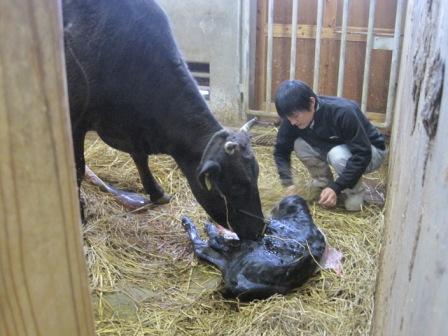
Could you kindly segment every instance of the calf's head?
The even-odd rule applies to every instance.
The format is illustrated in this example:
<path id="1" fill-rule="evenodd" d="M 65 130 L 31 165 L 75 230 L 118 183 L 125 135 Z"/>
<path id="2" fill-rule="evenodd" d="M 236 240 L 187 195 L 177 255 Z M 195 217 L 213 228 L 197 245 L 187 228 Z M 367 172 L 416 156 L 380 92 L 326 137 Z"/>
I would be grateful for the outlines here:
<path id="1" fill-rule="evenodd" d="M 310 216 L 308 206 L 306 202 L 303 198 L 298 195 L 292 195 L 284 198 L 272 209 L 271 214 L 273 219 L 279 219 L 277 220 L 285 219 L 291 217 L 295 217 L 299 214 L 304 213 L 304 215 Z"/>
<path id="2" fill-rule="evenodd" d="M 222 130 L 213 135 L 204 151 L 201 162 L 197 170 L 197 177 L 201 190 L 202 205 L 211 217 L 218 223 L 236 232 L 241 239 L 250 239 L 254 240 L 261 236 L 264 226 L 263 217 L 257 183 L 259 171 L 258 165 L 251 147 L 248 130 L 254 120 L 245 125 L 237 132 Z"/>

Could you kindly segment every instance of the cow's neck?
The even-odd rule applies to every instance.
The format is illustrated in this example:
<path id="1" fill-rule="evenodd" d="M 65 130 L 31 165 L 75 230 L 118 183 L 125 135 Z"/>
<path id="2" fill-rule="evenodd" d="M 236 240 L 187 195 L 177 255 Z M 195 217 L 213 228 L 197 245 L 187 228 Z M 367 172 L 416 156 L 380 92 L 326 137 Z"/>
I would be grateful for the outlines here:
<path id="1" fill-rule="evenodd" d="M 167 131 L 168 136 L 167 143 L 172 146 L 166 151 L 174 158 L 189 181 L 192 179 L 190 175 L 195 174 L 196 169 L 200 162 L 204 150 L 212 136 L 223 128 L 212 114 L 206 102 L 200 93 L 193 78 L 185 66 L 175 68 L 174 78 L 171 82 L 176 85 L 174 96 L 166 97 L 169 104 L 166 113 L 166 120 L 170 120 L 170 127 Z"/>
<path id="2" fill-rule="evenodd" d="M 215 133 L 223 129 L 221 125 L 217 122 L 213 125 L 204 127 L 203 122 L 193 123 L 190 121 L 189 126 L 195 125 L 191 129 L 191 134 L 189 134 L 185 137 L 178 139 L 178 147 L 171 154 L 176 161 L 183 172 L 188 178 L 190 174 L 194 173 L 200 163 L 202 156 L 207 145 Z"/>
<path id="3" fill-rule="evenodd" d="M 185 121 L 184 128 L 188 125 L 189 130 L 188 135 L 186 132 L 182 132 L 188 136 L 178 139 L 178 150 L 175 150 L 171 155 L 175 160 L 188 181 L 193 193 L 198 201 L 202 204 L 202 196 L 201 188 L 198 183 L 197 176 L 197 170 L 200 164 L 204 151 L 214 134 L 223 129 L 223 128 L 210 113 L 207 106 L 204 115 L 190 118 L 191 119 Z"/>
<path id="4" fill-rule="evenodd" d="M 210 111 L 207 104 L 198 91 L 196 84 L 186 82 L 184 88 L 180 90 L 171 104 L 171 109 L 172 113 L 170 129 L 174 130 L 174 132 L 167 131 L 171 138 L 169 143 L 177 143 L 169 153 L 178 161 L 184 160 L 200 160 L 203 152 L 208 142 L 215 133 L 223 129 L 223 128 Z"/>

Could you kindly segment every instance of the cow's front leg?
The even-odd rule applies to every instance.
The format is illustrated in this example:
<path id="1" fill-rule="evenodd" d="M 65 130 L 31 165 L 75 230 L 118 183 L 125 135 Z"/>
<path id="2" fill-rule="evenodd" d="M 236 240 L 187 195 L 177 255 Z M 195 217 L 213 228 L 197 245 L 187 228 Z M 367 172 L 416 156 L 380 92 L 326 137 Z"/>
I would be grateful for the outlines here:
<path id="1" fill-rule="evenodd" d="M 200 237 L 196 227 L 190 218 L 184 216 L 182 219 L 182 223 L 184 228 L 188 235 L 193 245 L 194 251 L 196 256 L 211 263 L 215 265 L 222 271 L 225 269 L 226 264 L 226 260 L 223 254 L 220 253 L 216 250 L 211 248 L 207 242 L 203 241 Z"/>
<path id="2" fill-rule="evenodd" d="M 165 194 L 161 186 L 157 183 L 152 174 L 149 168 L 148 163 L 148 155 L 143 153 L 132 153 L 131 156 L 134 161 L 139 173 L 141 181 L 145 190 L 150 196 L 151 201 L 156 204 L 165 204 L 169 202 L 171 198 L 169 195 Z"/>

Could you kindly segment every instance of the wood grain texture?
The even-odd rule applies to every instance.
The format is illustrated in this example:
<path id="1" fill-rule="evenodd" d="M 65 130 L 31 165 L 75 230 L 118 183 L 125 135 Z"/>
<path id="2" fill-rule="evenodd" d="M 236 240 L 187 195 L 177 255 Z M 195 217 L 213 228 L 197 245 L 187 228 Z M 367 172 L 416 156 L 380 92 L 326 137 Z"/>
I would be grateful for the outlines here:
<path id="1" fill-rule="evenodd" d="M 343 92 L 345 97 L 361 102 L 367 26 L 368 22 L 369 0 L 351 1 L 349 23 L 349 28 L 346 58 L 345 79 Z M 321 46 L 319 94 L 324 95 L 336 95 L 337 87 L 342 11 L 342 0 L 325 0 L 324 5 L 323 30 Z M 273 79 L 271 96 L 275 98 L 275 92 L 279 83 L 289 78 L 291 22 L 291 16 L 292 0 L 275 1 L 274 29 L 273 72 Z M 303 80 L 312 86 L 313 76 L 314 52 L 316 21 L 317 1 L 299 1 L 296 74 L 296 78 Z M 369 80 L 369 90 L 367 110 L 372 112 L 385 114 L 387 103 L 388 87 L 392 52 L 388 50 L 373 50 Z M 267 27 L 266 0 L 259 0 L 258 4 L 257 31 L 257 50 L 255 79 L 256 95 L 254 109 L 262 109 L 265 98 L 266 45 Z M 376 36 L 393 36 L 397 0 L 378 0 L 376 8 L 375 32 Z"/>
<path id="2" fill-rule="evenodd" d="M 24 0 L 16 1 L 0 0 L 0 34 L 1 38 L 0 61 L 0 318 L 0 335 L 28 335 L 94 335 L 93 324 L 86 270 L 82 252 L 78 198 L 76 190 L 75 173 L 69 123 L 63 54 L 61 9 L 59 0 Z"/>
<path id="3" fill-rule="evenodd" d="M 447 141 L 448 135 L 448 73 L 446 69 L 448 62 L 448 1 L 435 1 L 411 0 L 408 5 L 402 60 L 391 142 L 388 195 L 385 218 L 385 233 L 378 275 L 372 335 L 418 336 L 423 335 L 448 335 L 448 327 L 446 319 L 448 315 L 448 227 L 447 223 L 448 171 Z"/>

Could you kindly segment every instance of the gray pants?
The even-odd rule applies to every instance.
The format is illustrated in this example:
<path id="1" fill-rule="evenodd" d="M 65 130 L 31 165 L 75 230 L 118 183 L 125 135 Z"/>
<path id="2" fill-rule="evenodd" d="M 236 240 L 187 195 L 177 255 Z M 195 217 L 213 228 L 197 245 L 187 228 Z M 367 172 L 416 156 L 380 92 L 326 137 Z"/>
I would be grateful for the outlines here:
<path id="1" fill-rule="evenodd" d="M 329 185 L 333 180 L 333 176 L 330 168 L 330 164 L 334 169 L 339 176 L 344 170 L 348 160 L 353 155 L 345 144 L 336 146 L 329 151 L 326 157 L 320 153 L 302 139 L 298 138 L 294 144 L 294 150 L 300 160 L 307 168 L 312 178 L 311 188 L 322 189 Z M 352 189 L 346 189 L 341 192 L 346 195 L 344 203 L 347 210 L 352 211 L 356 211 L 361 210 L 363 201 L 364 191 L 361 178 Z M 387 152 L 386 150 L 381 150 L 372 145 L 372 157 L 365 173 L 369 173 L 378 169 L 384 160 Z"/>

